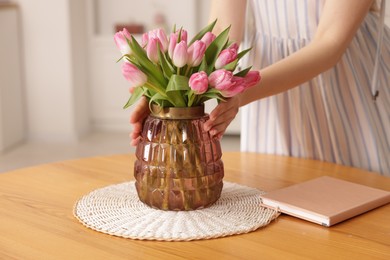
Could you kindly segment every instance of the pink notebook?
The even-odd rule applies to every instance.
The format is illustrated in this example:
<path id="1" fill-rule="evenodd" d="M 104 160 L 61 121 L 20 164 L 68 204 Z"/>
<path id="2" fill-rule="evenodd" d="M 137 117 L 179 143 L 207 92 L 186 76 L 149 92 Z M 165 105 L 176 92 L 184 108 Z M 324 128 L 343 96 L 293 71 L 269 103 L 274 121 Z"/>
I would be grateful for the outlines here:
<path id="1" fill-rule="evenodd" d="M 270 192 L 261 196 L 264 206 L 274 208 L 278 208 L 280 212 L 326 226 L 330 226 L 373 209 L 386 204 L 390 202 L 390 192 L 346 181 L 326 176 L 321 177 Z"/>

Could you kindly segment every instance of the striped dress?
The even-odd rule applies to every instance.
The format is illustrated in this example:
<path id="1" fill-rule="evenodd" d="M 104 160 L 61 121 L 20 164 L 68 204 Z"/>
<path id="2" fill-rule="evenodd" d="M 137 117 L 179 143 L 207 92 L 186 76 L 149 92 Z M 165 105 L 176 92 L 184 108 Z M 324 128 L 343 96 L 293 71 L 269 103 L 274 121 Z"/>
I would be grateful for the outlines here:
<path id="1" fill-rule="evenodd" d="M 382 27 L 383 39 L 377 74 L 378 80 L 379 95 L 375 102 L 372 97 L 372 82 L 379 32 L 379 14 L 369 12 L 346 52 L 336 66 L 304 84 L 281 94 L 250 103 L 242 109 L 241 150 L 315 159 L 364 169 L 390 176 L 390 30 L 387 26 Z M 247 28 L 244 44 L 254 47 L 245 61 L 258 69 L 263 68 L 287 56 L 308 44 L 313 37 L 317 27 L 325 0 L 249 0 Z"/>

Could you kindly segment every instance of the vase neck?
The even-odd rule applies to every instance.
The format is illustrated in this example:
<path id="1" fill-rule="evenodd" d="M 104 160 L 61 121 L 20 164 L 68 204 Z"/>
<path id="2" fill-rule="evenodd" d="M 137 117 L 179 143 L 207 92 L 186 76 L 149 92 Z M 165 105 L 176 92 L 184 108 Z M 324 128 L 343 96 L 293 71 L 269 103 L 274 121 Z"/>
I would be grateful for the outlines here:
<path id="1" fill-rule="evenodd" d="M 155 117 L 161 118 L 164 119 L 192 119 L 199 118 L 205 115 L 204 110 L 204 104 L 199 105 L 201 106 L 191 107 L 163 107 L 153 104 L 152 104 L 150 108 L 151 108 L 151 114 Z"/>

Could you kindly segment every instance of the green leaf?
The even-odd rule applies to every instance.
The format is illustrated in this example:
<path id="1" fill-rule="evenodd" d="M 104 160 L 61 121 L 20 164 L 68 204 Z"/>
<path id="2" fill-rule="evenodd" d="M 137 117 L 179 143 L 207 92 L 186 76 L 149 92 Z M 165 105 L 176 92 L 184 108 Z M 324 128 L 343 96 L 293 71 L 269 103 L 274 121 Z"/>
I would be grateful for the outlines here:
<path id="1" fill-rule="evenodd" d="M 116 62 L 117 63 L 121 61 L 125 56 L 124 55 L 120 57 Z"/>
<path id="2" fill-rule="evenodd" d="M 251 70 L 252 66 L 249 67 L 243 70 L 238 72 L 235 74 L 233 75 L 236 76 L 241 77 L 245 77 L 250 70 Z"/>
<path id="3" fill-rule="evenodd" d="M 230 26 L 227 28 L 217 36 L 215 40 L 210 44 L 205 53 L 206 61 L 208 65 L 207 75 L 208 74 L 210 74 L 214 67 L 215 62 L 218 56 L 221 51 L 225 46 L 228 40 L 228 36 L 230 28 Z"/>
<path id="4" fill-rule="evenodd" d="M 210 88 L 203 94 L 219 94 L 220 96 L 221 93 L 222 92 L 214 88 Z"/>
<path id="5" fill-rule="evenodd" d="M 169 79 L 172 76 L 173 72 L 174 72 L 172 67 L 171 67 L 166 59 L 165 55 L 162 53 L 160 49 L 159 48 L 158 57 L 159 55 L 159 59 L 161 66 L 161 67 L 165 76 L 165 77 Z"/>
<path id="6" fill-rule="evenodd" d="M 184 29 L 181 27 L 179 31 L 178 38 L 177 39 L 177 43 L 181 42 L 182 30 Z"/>
<path id="7" fill-rule="evenodd" d="M 169 99 L 174 106 L 179 107 L 185 107 L 187 106 L 184 93 L 190 89 L 188 83 L 188 78 L 184 76 L 180 75 L 173 74 L 170 79 L 166 89 L 166 93 L 169 98 Z"/>
<path id="8" fill-rule="evenodd" d="M 133 36 L 131 36 L 133 40 L 128 42 L 133 53 L 133 54 L 141 67 L 140 69 L 147 74 L 148 78 L 152 77 L 156 80 L 154 81 L 159 83 L 158 85 L 163 88 L 167 83 L 167 80 L 165 79 L 163 74 L 154 63 L 149 60 L 143 48 L 141 47 Z"/>
<path id="9" fill-rule="evenodd" d="M 166 91 L 167 92 L 173 91 L 182 90 L 186 91 L 190 89 L 188 81 L 189 81 L 189 78 L 181 75 L 177 75 L 176 74 L 172 75 L 167 86 Z"/>
<path id="10" fill-rule="evenodd" d="M 217 21 L 217 19 L 215 20 L 204 28 L 193 37 L 189 43 L 188 46 L 192 45 L 196 40 L 200 40 L 207 32 L 211 32 L 213 29 Z"/>
<path id="11" fill-rule="evenodd" d="M 201 101 L 203 102 L 209 99 L 214 99 L 214 98 L 218 100 L 218 99 L 223 100 L 223 98 L 220 91 L 214 88 L 209 88 L 206 92 L 202 94 L 202 97 Z"/>
<path id="12" fill-rule="evenodd" d="M 197 105 L 193 103 L 197 101 L 194 100 L 196 100 L 196 96 L 194 92 L 191 89 L 185 92 L 186 97 L 187 95 L 188 103 L 188 107 L 190 107 L 194 105 Z"/>
<path id="13" fill-rule="evenodd" d="M 247 53 L 253 48 L 249 48 L 247 49 L 242 51 L 238 53 L 237 58 L 239 60 Z"/>
<path id="14" fill-rule="evenodd" d="M 135 103 L 140 99 L 138 98 L 141 98 L 144 92 L 143 88 L 141 87 L 137 87 L 132 94 L 127 102 L 124 106 L 123 109 L 125 109 L 129 107 Z"/>
<path id="15" fill-rule="evenodd" d="M 208 69 L 207 62 L 205 57 L 203 57 L 202 61 L 197 71 L 205 71 L 207 74 Z"/>
<path id="16" fill-rule="evenodd" d="M 237 65 L 238 61 L 238 59 L 237 59 L 233 61 L 223 67 L 225 69 L 230 71 L 234 71 Z"/>
<path id="17" fill-rule="evenodd" d="M 225 101 L 226 99 L 222 96 L 220 94 L 214 93 L 205 93 L 201 95 L 200 103 L 202 103 L 206 101 L 211 99 L 215 99 L 219 101 Z"/>
<path id="18" fill-rule="evenodd" d="M 149 103 L 149 107 L 153 102 L 155 103 L 162 107 L 163 107 L 164 101 L 167 102 L 169 102 L 166 97 L 158 93 L 157 93 L 151 97 Z"/>

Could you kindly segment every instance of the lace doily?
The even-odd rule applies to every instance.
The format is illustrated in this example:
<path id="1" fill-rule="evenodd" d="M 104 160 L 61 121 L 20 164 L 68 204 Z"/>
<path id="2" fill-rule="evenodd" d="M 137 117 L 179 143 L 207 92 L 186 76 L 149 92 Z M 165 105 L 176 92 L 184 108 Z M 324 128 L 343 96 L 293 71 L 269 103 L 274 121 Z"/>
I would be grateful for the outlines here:
<path id="1" fill-rule="evenodd" d="M 260 194 L 265 193 L 256 189 L 224 181 L 224 187 L 220 199 L 210 207 L 204 209 L 191 211 L 164 211 L 151 208 L 139 201 L 134 181 L 99 188 L 84 196 L 75 204 L 74 215 L 82 224 L 94 230 L 108 234 L 121 237 L 144 240 L 177 241 L 184 241 L 215 238 L 250 232 L 267 225 L 279 215 L 276 211 L 261 206 Z"/>

